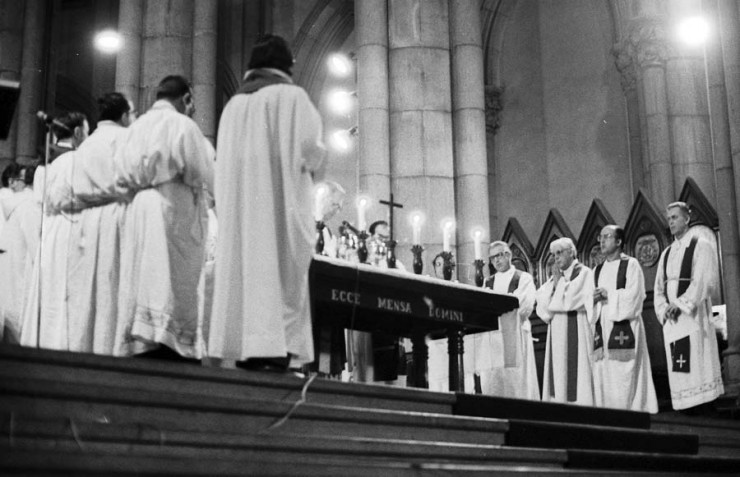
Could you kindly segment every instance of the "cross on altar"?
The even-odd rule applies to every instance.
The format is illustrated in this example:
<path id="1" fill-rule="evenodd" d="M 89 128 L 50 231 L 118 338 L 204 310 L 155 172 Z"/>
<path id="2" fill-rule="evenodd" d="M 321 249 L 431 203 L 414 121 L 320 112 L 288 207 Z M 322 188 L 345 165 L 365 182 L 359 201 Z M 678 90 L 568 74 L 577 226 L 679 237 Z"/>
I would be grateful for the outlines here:
<path id="1" fill-rule="evenodd" d="M 388 201 L 384 200 L 380 200 L 379 203 L 385 205 L 389 206 L 389 227 L 390 237 L 391 243 L 394 239 L 394 223 L 393 219 L 394 215 L 394 208 L 403 208 L 402 204 L 394 202 L 394 197 L 393 193 L 390 193 L 390 198 Z"/>
<path id="2" fill-rule="evenodd" d="M 678 359 L 675 361 L 679 364 L 679 368 L 682 368 L 684 363 L 686 363 L 686 360 L 683 359 L 683 355 L 681 354 L 680 354 Z"/>
<path id="3" fill-rule="evenodd" d="M 624 341 L 629 341 L 629 336 L 625 335 L 623 331 L 620 331 L 619 335 L 613 339 L 617 340 L 615 341 L 619 341 L 620 346 L 624 345 Z"/>

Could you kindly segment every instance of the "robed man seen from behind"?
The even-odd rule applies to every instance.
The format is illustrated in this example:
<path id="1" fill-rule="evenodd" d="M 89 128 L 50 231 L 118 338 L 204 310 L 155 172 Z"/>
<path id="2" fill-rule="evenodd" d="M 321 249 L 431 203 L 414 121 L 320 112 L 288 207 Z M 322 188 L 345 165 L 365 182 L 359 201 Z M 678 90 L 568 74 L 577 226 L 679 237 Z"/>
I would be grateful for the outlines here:
<path id="1" fill-rule="evenodd" d="M 293 56 L 285 40 L 268 34 L 254 48 L 243 84 L 225 107 L 220 121 L 216 167 L 216 206 L 220 220 L 219 240 L 217 245 L 213 311 L 210 329 L 209 352 L 212 357 L 236 360 L 238 365 L 252 369 L 283 369 L 312 362 L 314 355 L 309 300 L 308 271 L 315 243 L 315 223 L 312 213 L 314 181 L 311 174 L 323 164 L 325 149 L 322 142 L 322 120 L 307 93 L 291 80 Z"/>

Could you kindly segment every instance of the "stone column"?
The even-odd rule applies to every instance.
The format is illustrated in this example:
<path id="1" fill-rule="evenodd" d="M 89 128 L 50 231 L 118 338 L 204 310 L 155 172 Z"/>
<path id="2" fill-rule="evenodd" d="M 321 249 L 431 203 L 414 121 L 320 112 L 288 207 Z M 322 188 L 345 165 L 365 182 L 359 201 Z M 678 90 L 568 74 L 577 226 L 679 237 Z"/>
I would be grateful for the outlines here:
<path id="1" fill-rule="evenodd" d="M 452 93 L 453 145 L 454 156 L 455 190 L 459 277 L 461 281 L 474 283 L 474 270 L 470 270 L 475 259 L 472 231 L 476 227 L 482 231 L 484 240 L 489 239 L 489 196 L 485 130 L 484 73 L 479 1 L 463 0 L 449 0 Z M 482 246 L 482 250 L 487 254 L 487 247 Z"/>
<path id="2" fill-rule="evenodd" d="M 498 240 L 502 232 L 498 227 L 499 223 L 498 212 L 498 205 L 495 192 L 497 187 L 496 178 L 495 135 L 500 126 L 500 117 L 503 106 L 502 100 L 503 88 L 493 85 L 485 85 L 484 90 L 485 113 L 487 168 L 489 199 L 489 225 L 490 233 L 489 237 L 491 241 Z"/>
<path id="3" fill-rule="evenodd" d="M 643 144 L 641 131 L 642 122 L 637 84 L 637 68 L 635 64 L 635 58 L 631 54 L 629 46 L 623 42 L 615 46 L 612 51 L 615 57 L 616 66 L 621 76 L 621 85 L 625 95 L 628 123 L 632 193 L 634 198 L 639 189 L 650 183 L 650 178 L 645 176 L 645 169 L 642 158 Z"/>
<path id="4" fill-rule="evenodd" d="M 671 147 L 673 162 L 675 196 L 677 197 L 687 177 L 692 177 L 710 201 L 716 206 L 714 171 L 712 159 L 712 143 L 706 89 L 706 79 L 702 46 L 689 46 L 678 40 L 672 40 L 674 47 L 669 49 L 665 64 L 668 102 L 668 120 L 670 128 Z M 701 13 L 700 0 L 673 0 L 667 3 L 670 14 L 669 24 L 675 25 L 684 19 Z"/>
<path id="5" fill-rule="evenodd" d="M 37 157 L 37 148 L 40 124 L 36 114 L 42 105 L 41 101 L 43 85 L 43 54 L 44 24 L 46 8 L 46 3 L 42 0 L 26 0 L 23 27 L 23 48 L 21 73 L 20 77 L 22 92 L 19 99 L 18 108 L 18 126 L 16 151 L 17 161 L 23 164 L 32 163 Z"/>
<path id="6" fill-rule="evenodd" d="M 724 70 L 725 84 L 727 97 L 732 160 L 736 187 L 740 187 L 740 6 L 736 0 L 719 0 L 719 24 L 722 55 Z M 740 223 L 740 194 L 737 194 L 735 211 Z M 740 336 L 737 341 L 740 347 Z"/>
<path id="7" fill-rule="evenodd" d="M 359 177 L 358 192 L 377 198 L 387 198 L 390 193 L 390 151 L 389 106 L 388 41 L 387 0 L 355 0 L 355 30 L 357 45 L 357 81 L 359 141 L 358 147 L 359 163 Z"/>
<path id="8" fill-rule="evenodd" d="M 666 34 L 662 20 L 654 17 L 634 19 L 629 36 L 630 47 L 637 62 L 641 84 L 641 102 L 644 106 L 646 138 L 650 176 L 650 185 L 651 196 L 656 203 L 665 205 L 675 200 L 674 176 L 671 158 L 671 146 L 668 116 L 665 69 L 665 60 L 667 53 Z"/>
<path id="9" fill-rule="evenodd" d="M 140 81 L 142 38 L 143 4 L 142 0 L 125 0 L 120 2 L 118 26 L 119 33 L 123 38 L 124 46 L 117 56 L 116 64 L 115 89 L 130 99 L 140 113 L 144 112 L 149 105 L 142 103 L 140 96 Z"/>
<path id="10" fill-rule="evenodd" d="M 19 81 L 21 77 L 21 72 L 23 48 L 24 3 L 13 0 L 0 0 L 0 45 L 2 45 L 2 52 L 0 56 L 0 79 Z M 15 160 L 18 123 L 18 112 L 12 121 L 10 130 L 7 139 L 0 141 L 0 168 L 2 168 L 2 163 Z"/>
<path id="11" fill-rule="evenodd" d="M 426 246 L 426 265 L 441 248 L 442 236 L 441 223 L 443 219 L 455 217 L 454 174 L 451 110 L 451 93 L 448 2 L 444 0 L 431 2 L 427 0 L 390 0 L 388 4 L 389 30 L 390 126 L 390 148 L 392 189 L 396 197 L 405 206 L 404 213 L 417 208 L 426 211 L 426 220 L 422 240 Z M 409 257 L 410 228 L 404 221 L 406 214 L 399 214 L 397 238 L 402 241 L 400 258 Z"/>
<path id="12" fill-rule="evenodd" d="M 140 104 L 145 106 L 142 110 L 147 108 L 154 102 L 156 87 L 163 78 L 169 75 L 182 75 L 192 81 L 192 66 L 193 48 L 192 31 L 194 23 L 194 3 L 190 0 L 148 0 L 144 5 L 144 19 L 141 76 L 140 82 L 141 90 Z"/>
<path id="13" fill-rule="evenodd" d="M 197 122 L 205 136 L 214 144 L 216 131 L 216 73 L 218 6 L 217 0 L 195 0 L 195 7 L 193 31 L 193 50 L 192 57 L 193 71 L 192 78 L 196 109 L 193 119 Z"/>
<path id="14" fill-rule="evenodd" d="M 709 103 L 712 132 L 716 186 L 717 207 L 721 237 L 721 251 L 723 267 L 723 289 L 727 313 L 728 347 L 723 353 L 725 364 L 724 369 L 727 394 L 740 395 L 740 230 L 738 226 L 737 203 L 737 182 L 733 170 L 731 135 L 731 120 L 728 108 L 728 94 L 723 57 L 724 38 L 720 36 L 728 31 L 718 28 L 721 16 L 717 0 L 703 0 L 704 9 L 709 18 L 711 35 L 705 48 L 707 75 L 709 91 Z M 736 54 L 739 50 L 736 43 L 734 46 Z M 735 41 L 739 32 L 735 30 Z"/>

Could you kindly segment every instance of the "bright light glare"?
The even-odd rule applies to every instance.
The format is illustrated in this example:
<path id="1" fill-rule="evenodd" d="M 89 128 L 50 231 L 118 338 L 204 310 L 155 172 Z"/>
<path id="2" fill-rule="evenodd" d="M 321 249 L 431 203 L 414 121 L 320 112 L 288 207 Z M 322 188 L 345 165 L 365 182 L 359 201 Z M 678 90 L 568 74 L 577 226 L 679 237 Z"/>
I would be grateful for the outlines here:
<path id="1" fill-rule="evenodd" d="M 104 53 L 111 54 L 120 51 L 123 46 L 123 40 L 120 34 L 111 30 L 107 30 L 97 34 L 94 41 L 95 47 L 100 51 Z"/>
<path id="2" fill-rule="evenodd" d="M 345 55 L 340 53 L 335 53 L 330 55 L 327 62 L 329 70 L 334 76 L 341 77 L 347 77 L 352 71 L 352 63 L 350 59 Z"/>
<path id="3" fill-rule="evenodd" d="M 349 131 L 345 130 L 339 130 L 332 133 L 329 138 L 329 142 L 332 148 L 341 153 L 344 153 L 350 150 L 352 146 L 352 140 Z"/>
<path id="4" fill-rule="evenodd" d="M 354 102 L 352 93 L 346 91 L 338 90 L 329 94 L 328 100 L 328 104 L 332 112 L 341 115 L 345 115 L 351 111 Z"/>
<path id="5" fill-rule="evenodd" d="M 471 233 L 471 237 L 475 240 L 481 240 L 483 236 L 483 232 L 482 228 L 477 228 L 477 227 L 472 229 Z"/>
<path id="6" fill-rule="evenodd" d="M 455 226 L 455 221 L 452 219 L 444 219 L 442 222 L 442 229 L 451 231 L 454 230 Z"/>
<path id="7" fill-rule="evenodd" d="M 692 17 L 686 19 L 679 23 L 677 30 L 679 39 L 690 46 L 700 46 L 705 43 L 709 35 L 709 26 L 706 20 L 701 17 Z"/>

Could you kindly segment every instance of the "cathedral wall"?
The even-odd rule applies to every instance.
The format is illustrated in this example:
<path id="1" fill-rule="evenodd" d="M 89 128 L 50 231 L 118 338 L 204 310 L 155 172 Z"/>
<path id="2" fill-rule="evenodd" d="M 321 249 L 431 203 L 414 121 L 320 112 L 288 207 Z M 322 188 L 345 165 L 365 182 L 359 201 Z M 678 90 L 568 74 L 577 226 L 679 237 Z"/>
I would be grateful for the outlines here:
<path id="1" fill-rule="evenodd" d="M 501 75 L 504 90 L 501 127 L 496 136 L 497 187 L 495 200 L 499 205 L 497 230 L 503 230 L 508 217 L 517 217 L 530 239 L 537 240 L 549 208 L 555 207 L 560 210 L 574 234 L 578 235 L 592 200 L 600 197 L 618 222 L 625 221 L 632 202 L 627 124 L 624 99 L 611 50 L 613 29 L 606 2 L 583 2 L 569 0 L 554 2 L 519 2 L 504 39 Z"/>

